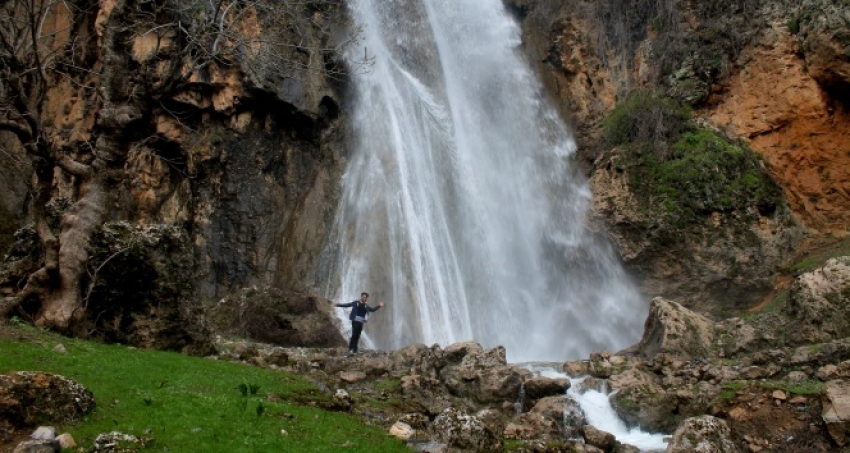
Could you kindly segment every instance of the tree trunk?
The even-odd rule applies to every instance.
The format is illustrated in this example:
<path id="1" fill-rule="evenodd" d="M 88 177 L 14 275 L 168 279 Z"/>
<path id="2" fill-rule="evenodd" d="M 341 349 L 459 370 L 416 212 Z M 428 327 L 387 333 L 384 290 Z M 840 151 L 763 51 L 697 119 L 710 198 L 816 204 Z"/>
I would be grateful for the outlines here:
<path id="1" fill-rule="evenodd" d="M 59 271 L 56 286 L 43 295 L 41 309 L 35 320 L 36 325 L 55 329 L 61 331 L 67 331 L 84 318 L 86 307 L 82 307 L 81 284 L 89 257 L 89 248 L 92 235 L 104 223 L 109 198 L 99 178 L 95 180 L 88 184 L 80 198 L 62 218 L 59 240 L 60 246 L 58 259 Z"/>
<path id="2" fill-rule="evenodd" d="M 40 308 L 34 319 L 36 325 L 70 333 L 86 316 L 86 308 L 83 304 L 82 285 L 90 256 L 91 238 L 105 222 L 112 197 L 111 191 L 115 182 L 123 173 L 131 136 L 128 131 L 142 116 L 140 107 L 132 95 L 134 74 L 128 72 L 132 66 L 129 60 L 130 25 L 134 19 L 125 0 L 116 0 L 111 9 L 101 11 L 100 21 L 103 33 L 100 40 L 101 56 L 101 86 L 102 106 L 98 114 L 97 127 L 99 135 L 93 150 L 94 161 L 87 165 L 60 154 L 59 150 L 41 149 L 30 152 L 38 158 L 36 166 L 36 186 L 33 209 L 38 235 L 45 249 L 45 261 L 43 267 L 31 275 L 22 291 L 14 297 L 0 301 L 0 316 L 6 316 L 20 304 L 29 300 L 37 300 Z M 80 194 L 76 201 L 62 217 L 58 237 L 53 234 L 47 223 L 46 209 L 52 195 L 54 170 L 57 166 L 75 178 Z M 32 136 L 42 136 L 40 130 Z M 44 147 L 47 141 L 38 141 Z"/>

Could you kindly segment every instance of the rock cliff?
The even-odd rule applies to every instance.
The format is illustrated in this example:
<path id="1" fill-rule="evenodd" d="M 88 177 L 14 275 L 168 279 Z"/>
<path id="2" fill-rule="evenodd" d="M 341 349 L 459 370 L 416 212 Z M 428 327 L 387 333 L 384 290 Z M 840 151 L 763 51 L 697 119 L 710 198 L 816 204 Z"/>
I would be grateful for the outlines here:
<path id="1" fill-rule="evenodd" d="M 44 4 L 42 9 L 28 9 L 14 2 L 4 5 L 2 26 L 9 33 L 21 33 L 14 20 L 29 14 L 39 15 L 46 26 L 31 34 L 36 44 L 22 54 L 1 53 L 7 68 L 29 64 L 44 77 L 34 81 L 7 74 L 22 90 L 3 90 L 4 102 L 9 102 L 0 130 L 0 175 L 0 246 L 7 252 L 15 230 L 33 221 L 38 240 L 24 253 L 33 257 L 28 268 L 5 269 L 0 287 L 5 300 L 0 311 L 28 316 L 41 323 L 63 329 L 78 322 L 86 286 L 101 288 L 93 269 L 114 267 L 119 262 L 99 253 L 92 241 L 108 222 L 123 221 L 144 226 L 164 225 L 182 231 L 190 245 L 191 305 L 218 298 L 255 284 L 290 289 L 313 289 L 317 258 L 331 224 L 344 157 L 345 125 L 341 103 L 345 73 L 357 67 L 339 60 L 339 48 L 356 34 L 347 32 L 344 6 L 334 1 L 228 4 L 166 2 L 154 11 L 150 2 L 81 0 L 73 5 Z"/>
<path id="2" fill-rule="evenodd" d="M 848 108 L 847 4 L 837 1 L 770 2 L 755 0 L 740 2 L 643 1 L 613 2 L 514 0 L 506 2 L 524 23 L 524 47 L 563 114 L 572 123 L 580 143 L 580 159 L 589 168 L 596 210 L 630 268 L 640 277 L 646 294 L 672 297 L 690 307 L 717 313 L 732 312 L 755 305 L 776 283 L 775 278 L 811 238 L 847 234 L 849 197 L 846 187 Z M 648 93 L 686 106 L 692 111 L 687 129 L 713 132 L 760 155 L 764 172 L 781 187 L 785 201 L 771 206 L 748 202 L 717 208 L 699 204 L 689 219 L 667 215 L 656 208 L 661 203 L 693 204 L 694 196 L 677 199 L 669 192 L 643 197 L 639 186 L 647 177 L 647 159 L 631 160 L 626 146 L 613 147 L 607 129 L 635 93 Z M 645 124 L 637 124 L 654 135 L 647 152 L 665 163 L 683 158 L 669 155 L 679 136 L 669 131 L 680 126 L 666 117 L 644 113 Z M 724 175 L 702 172 L 686 181 L 693 186 Z M 670 177 L 653 179 L 651 185 L 664 186 Z"/>

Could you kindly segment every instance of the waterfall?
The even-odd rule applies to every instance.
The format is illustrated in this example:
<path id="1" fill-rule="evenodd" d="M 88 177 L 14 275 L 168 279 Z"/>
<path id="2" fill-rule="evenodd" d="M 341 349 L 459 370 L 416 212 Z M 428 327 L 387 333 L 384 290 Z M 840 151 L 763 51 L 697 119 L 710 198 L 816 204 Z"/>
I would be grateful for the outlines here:
<path id="1" fill-rule="evenodd" d="M 388 306 L 371 316 L 364 333 L 365 346 L 391 350 L 411 343 L 442 344 L 474 339 L 486 347 L 505 345 L 509 361 L 560 360 L 582 357 L 595 350 L 624 348 L 638 340 L 647 307 L 620 266 L 612 248 L 587 228 L 591 193 L 573 158 L 576 146 L 570 133 L 542 94 L 542 87 L 520 54 L 520 28 L 499 0 L 351 0 L 353 21 L 363 29 L 360 47 L 352 50 L 352 59 L 368 54 L 375 62 L 364 71 L 353 73 L 351 124 L 353 133 L 336 221 L 323 265 L 331 272 L 327 295 L 340 302 L 355 301 L 363 290 L 371 293 L 370 305 L 384 299 Z"/>

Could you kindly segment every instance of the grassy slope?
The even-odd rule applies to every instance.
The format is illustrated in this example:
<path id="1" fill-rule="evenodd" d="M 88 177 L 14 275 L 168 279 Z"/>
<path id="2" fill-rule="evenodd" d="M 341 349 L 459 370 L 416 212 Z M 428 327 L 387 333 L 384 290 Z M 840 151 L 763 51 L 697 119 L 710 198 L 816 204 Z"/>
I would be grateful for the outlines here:
<path id="1" fill-rule="evenodd" d="M 166 352 L 139 350 L 119 345 L 106 345 L 69 339 L 39 331 L 31 327 L 4 325 L 5 335 L 0 335 L 0 373 L 23 370 L 56 373 L 73 379 L 86 386 L 95 396 L 97 408 L 78 425 L 57 427 L 60 432 L 69 431 L 80 446 L 89 447 L 97 434 L 116 430 L 133 435 L 153 437 L 156 441 L 145 451 L 194 452 L 244 452 L 277 451 L 320 452 L 396 452 L 409 451 L 402 442 L 387 435 L 383 428 L 366 425 L 362 419 L 352 415 L 326 411 L 313 405 L 329 400 L 329 396 L 299 377 L 280 372 Z M 68 353 L 59 353 L 51 350 L 59 343 L 65 344 Z M 246 388 L 258 388 L 255 394 L 241 391 Z"/>

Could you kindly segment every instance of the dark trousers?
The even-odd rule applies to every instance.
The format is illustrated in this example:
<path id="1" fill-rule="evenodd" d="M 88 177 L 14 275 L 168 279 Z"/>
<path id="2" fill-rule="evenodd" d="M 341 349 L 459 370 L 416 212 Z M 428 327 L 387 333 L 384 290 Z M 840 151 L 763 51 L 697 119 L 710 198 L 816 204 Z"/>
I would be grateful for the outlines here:
<path id="1" fill-rule="evenodd" d="M 352 321 L 352 332 L 350 341 L 349 346 L 349 350 L 354 352 L 358 352 L 358 346 L 359 340 L 363 327 L 364 323 L 356 321 Z"/>

